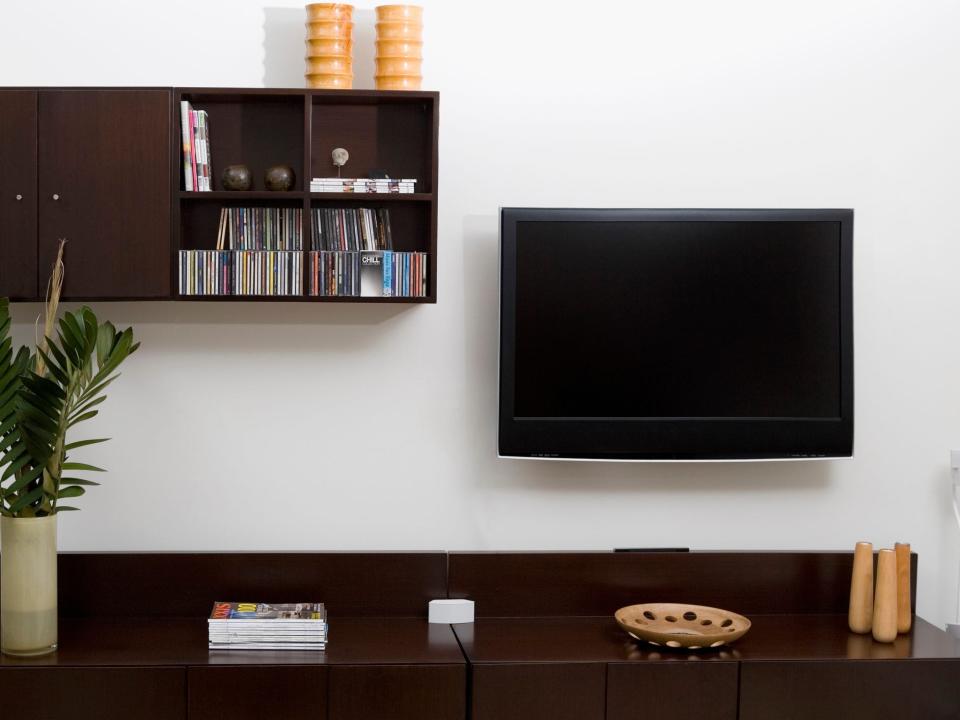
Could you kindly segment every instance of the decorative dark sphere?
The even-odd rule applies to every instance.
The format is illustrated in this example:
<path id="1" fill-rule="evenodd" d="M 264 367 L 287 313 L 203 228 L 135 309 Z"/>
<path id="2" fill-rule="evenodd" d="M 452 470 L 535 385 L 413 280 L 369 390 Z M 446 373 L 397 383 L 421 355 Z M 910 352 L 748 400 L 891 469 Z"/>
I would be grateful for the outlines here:
<path id="1" fill-rule="evenodd" d="M 287 191 L 292 190 L 295 184 L 296 177 L 293 168 L 287 165 L 277 165 L 267 168 L 264 179 L 264 185 L 267 190 L 274 191 Z"/>
<path id="2" fill-rule="evenodd" d="M 240 164 L 236 165 L 229 165 L 223 171 L 221 178 L 221 182 L 224 190 L 231 191 L 246 191 L 252 189 L 252 175 L 249 168 L 245 165 Z"/>

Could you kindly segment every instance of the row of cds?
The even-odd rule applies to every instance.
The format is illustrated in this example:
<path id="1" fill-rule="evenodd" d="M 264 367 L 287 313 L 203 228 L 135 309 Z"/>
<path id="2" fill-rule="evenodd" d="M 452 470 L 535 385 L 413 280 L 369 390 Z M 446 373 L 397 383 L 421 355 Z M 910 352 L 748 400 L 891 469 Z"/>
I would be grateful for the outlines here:
<path id="1" fill-rule="evenodd" d="M 216 296 L 243 295 L 279 296 L 302 295 L 302 252 L 286 251 L 202 250 L 184 250 L 179 253 L 179 290 L 181 295 Z"/>
<path id="2" fill-rule="evenodd" d="M 428 257 L 426 253 L 416 252 L 396 252 L 387 250 L 358 252 L 350 251 L 318 251 L 308 253 L 309 295 L 335 297 L 426 297 L 428 284 Z"/>
<path id="3" fill-rule="evenodd" d="M 393 246 L 389 210 L 382 208 L 313 208 L 311 251 L 364 251 L 391 250 Z"/>
<path id="4" fill-rule="evenodd" d="M 249 250 L 302 250 L 302 210 L 298 208 L 256 207 L 225 207 L 221 210 L 216 249 Z"/>

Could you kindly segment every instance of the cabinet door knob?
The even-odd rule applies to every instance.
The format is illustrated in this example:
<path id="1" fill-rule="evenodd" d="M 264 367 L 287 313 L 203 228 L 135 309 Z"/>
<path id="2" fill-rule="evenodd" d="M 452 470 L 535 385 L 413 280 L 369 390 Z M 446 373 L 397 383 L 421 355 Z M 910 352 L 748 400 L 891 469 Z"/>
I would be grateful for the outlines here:
<path id="1" fill-rule="evenodd" d="M 56 201 L 60 199 L 60 198 L 59 194 L 55 193 L 52 195 L 52 199 Z"/>
<path id="2" fill-rule="evenodd" d="M 19 201 L 21 201 L 23 197 L 22 194 L 17 194 L 16 196 L 16 200 Z"/>

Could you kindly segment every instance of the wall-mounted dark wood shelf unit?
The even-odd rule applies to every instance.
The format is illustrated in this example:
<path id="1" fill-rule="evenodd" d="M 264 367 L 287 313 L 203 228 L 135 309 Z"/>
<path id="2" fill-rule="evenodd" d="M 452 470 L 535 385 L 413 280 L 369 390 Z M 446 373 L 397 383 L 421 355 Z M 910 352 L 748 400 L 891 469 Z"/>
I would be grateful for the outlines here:
<path id="1" fill-rule="evenodd" d="M 140 88 L 22 88 L 0 88 L 0 294 L 16 301 L 41 301 L 58 239 L 67 238 L 65 300 L 153 300 L 435 303 L 437 295 L 438 92 L 326 91 L 295 89 Z M 301 256 L 303 296 L 196 296 L 179 294 L 179 250 L 214 250 L 222 207 L 273 207 L 301 209 L 304 247 Z M 309 295 L 308 261 L 313 208 L 388 208 L 395 250 L 428 254 L 427 293 L 422 297 L 326 297 Z M 180 111 L 181 99 L 209 114 L 214 191 L 189 193 L 184 189 Z M 372 169 L 383 169 L 392 177 L 417 178 L 416 194 L 310 193 L 311 178 L 337 176 L 329 155 L 334 147 L 347 147 L 351 157 L 342 175 L 366 177 Z M 226 192 L 219 182 L 224 166 L 243 163 L 251 169 L 255 187 L 249 192 Z M 296 173 L 295 187 L 289 192 L 271 192 L 263 188 L 264 170 L 278 164 L 290 165 Z"/>
<path id="2" fill-rule="evenodd" d="M 214 190 L 210 192 L 185 192 L 184 187 L 180 135 L 172 138 L 172 154 L 177 171 L 174 183 L 174 249 L 215 249 L 220 208 L 224 207 L 265 206 L 302 208 L 304 294 L 291 297 L 255 296 L 180 296 L 190 300 L 263 300 L 382 303 L 436 303 L 437 242 L 438 94 L 431 92 L 329 91 L 299 90 L 190 88 L 174 90 L 173 109 L 177 113 L 183 99 L 209 114 Z M 332 297 L 308 295 L 308 254 L 315 208 L 388 208 L 395 250 L 428 253 L 428 291 L 426 297 Z M 347 148 L 351 157 L 341 173 L 344 177 L 367 177 L 371 170 L 383 169 L 393 178 L 417 178 L 417 194 L 309 193 L 310 179 L 338 176 L 330 154 L 335 147 Z M 246 192 L 223 191 L 219 176 L 224 166 L 243 163 L 251 169 L 254 187 Z M 293 191 L 272 192 L 265 189 L 262 180 L 267 167 L 280 164 L 292 166 L 297 177 Z"/>

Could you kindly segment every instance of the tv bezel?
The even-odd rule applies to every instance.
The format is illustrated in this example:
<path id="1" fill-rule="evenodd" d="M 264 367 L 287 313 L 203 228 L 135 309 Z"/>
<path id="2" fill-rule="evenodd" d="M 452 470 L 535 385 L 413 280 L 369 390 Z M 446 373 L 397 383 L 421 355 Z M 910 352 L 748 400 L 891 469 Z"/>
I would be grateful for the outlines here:
<path id="1" fill-rule="evenodd" d="M 505 458 L 627 461 L 803 460 L 848 458 L 853 456 L 854 423 L 853 270 L 853 209 L 594 209 L 505 207 L 500 209 L 499 374 L 498 456 Z M 652 221 L 753 222 L 827 221 L 840 223 L 840 416 L 836 418 L 614 418 L 610 419 L 518 418 L 513 415 L 516 293 L 516 248 L 518 223 L 527 221 L 634 222 Z"/>

